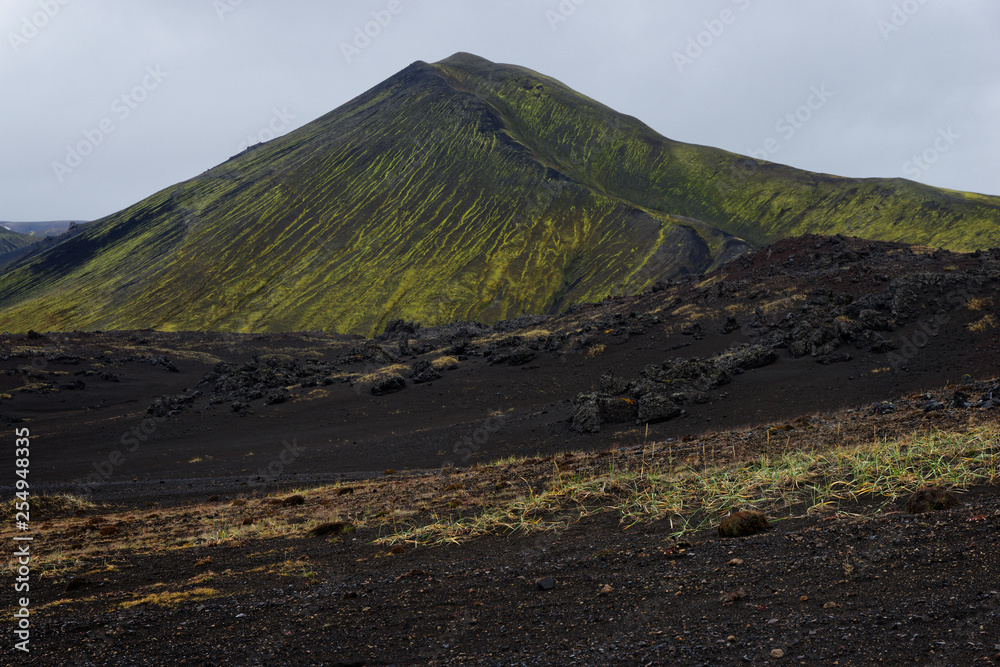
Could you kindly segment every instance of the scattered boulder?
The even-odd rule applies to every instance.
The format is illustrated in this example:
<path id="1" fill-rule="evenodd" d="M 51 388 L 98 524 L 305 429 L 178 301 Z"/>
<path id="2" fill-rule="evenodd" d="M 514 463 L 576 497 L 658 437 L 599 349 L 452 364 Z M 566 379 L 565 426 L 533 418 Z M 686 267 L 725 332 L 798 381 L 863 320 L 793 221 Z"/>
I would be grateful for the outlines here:
<path id="1" fill-rule="evenodd" d="M 888 401 L 883 401 L 873 407 L 872 411 L 873 413 L 885 415 L 896 411 L 896 407 L 892 402 Z"/>
<path id="2" fill-rule="evenodd" d="M 955 495 L 943 487 L 937 486 L 920 488 L 907 498 L 905 507 L 907 512 L 916 514 L 931 511 L 950 509 L 958 505 L 959 501 Z"/>
<path id="3" fill-rule="evenodd" d="M 722 519 L 718 528 L 718 534 L 723 537 L 739 537 L 746 536 L 761 532 L 768 529 L 769 525 L 767 518 L 763 513 L 756 511 L 739 511 L 726 516 Z"/>
<path id="4" fill-rule="evenodd" d="M 580 394 L 574 400 L 574 411 L 571 428 L 575 431 L 583 433 L 594 433 L 599 432 L 601 420 L 600 413 L 597 403 L 597 394 Z"/>
<path id="5" fill-rule="evenodd" d="M 684 411 L 670 397 L 665 394 L 659 393 L 649 393 L 642 396 L 638 402 L 638 419 L 645 423 L 655 423 L 669 420 L 681 416 Z"/>
<path id="6" fill-rule="evenodd" d="M 423 383 L 432 381 L 442 377 L 441 373 L 435 369 L 430 361 L 417 361 L 413 366 L 410 376 L 414 383 Z"/>
<path id="7" fill-rule="evenodd" d="M 598 396 L 596 400 L 599 415 L 602 422 L 611 424 L 635 421 L 638 417 L 638 406 L 636 401 L 630 398 L 624 397 L 610 397 Z"/>
<path id="8" fill-rule="evenodd" d="M 951 401 L 950 406 L 954 408 L 968 408 L 970 403 L 968 395 L 960 391 L 955 391 Z"/>
<path id="9" fill-rule="evenodd" d="M 371 393 L 377 396 L 392 393 L 403 390 L 406 385 L 405 379 L 396 372 L 378 379 L 374 383 L 371 388 Z"/>
<path id="10" fill-rule="evenodd" d="M 521 365 L 535 358 L 535 352 L 526 346 L 519 346 L 510 352 L 508 362 L 511 366 Z"/>
<path id="11" fill-rule="evenodd" d="M 281 503 L 283 507 L 298 506 L 305 504 L 305 497 L 300 494 L 296 494 L 287 497 L 282 500 Z"/>
<path id="12" fill-rule="evenodd" d="M 931 399 L 924 404 L 923 408 L 924 412 L 929 412 L 942 410 L 947 407 L 944 403 L 935 399 Z"/>
<path id="13" fill-rule="evenodd" d="M 290 398 L 290 394 L 282 388 L 283 389 L 273 389 L 266 394 L 264 404 L 269 405 L 284 403 Z"/>
<path id="14" fill-rule="evenodd" d="M 624 378 L 616 376 L 610 371 L 603 374 L 600 379 L 600 388 L 603 393 L 613 396 L 625 393 L 629 390 L 631 383 Z"/>
<path id="15" fill-rule="evenodd" d="M 738 347 L 730 349 L 717 356 L 714 360 L 716 364 L 725 370 L 730 372 L 750 370 L 768 365 L 777 361 L 777 354 L 769 347 L 759 344 L 745 344 Z"/>

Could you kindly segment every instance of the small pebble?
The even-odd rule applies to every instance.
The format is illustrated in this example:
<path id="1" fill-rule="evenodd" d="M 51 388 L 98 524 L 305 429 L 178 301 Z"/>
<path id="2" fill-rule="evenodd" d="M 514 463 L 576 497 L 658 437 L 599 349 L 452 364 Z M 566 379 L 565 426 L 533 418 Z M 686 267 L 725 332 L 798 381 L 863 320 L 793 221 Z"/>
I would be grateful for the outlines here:
<path id="1" fill-rule="evenodd" d="M 743 559 L 737 558 L 733 558 L 727 563 L 732 566 L 736 566 L 743 565 L 744 563 Z"/>
<path id="2" fill-rule="evenodd" d="M 783 657 L 784 653 L 782 649 L 779 649 L 775 648 L 777 649 L 772 649 L 770 652 L 770 656 L 773 658 L 778 659 Z"/>

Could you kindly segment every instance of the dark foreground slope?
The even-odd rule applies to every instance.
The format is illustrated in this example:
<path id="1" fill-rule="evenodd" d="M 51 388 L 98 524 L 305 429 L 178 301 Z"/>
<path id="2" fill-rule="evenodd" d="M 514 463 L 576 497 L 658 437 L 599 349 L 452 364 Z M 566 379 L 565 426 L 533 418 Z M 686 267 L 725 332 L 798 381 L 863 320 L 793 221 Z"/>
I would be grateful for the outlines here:
<path id="1" fill-rule="evenodd" d="M 994 486 L 963 495 L 960 508 L 915 517 L 895 511 L 870 517 L 871 506 L 844 502 L 843 513 L 804 516 L 782 521 L 766 534 L 727 540 L 705 530 L 678 544 L 667 520 L 624 528 L 612 511 L 592 516 L 560 530 L 528 536 L 492 536 L 450 546 L 406 548 L 397 553 L 371 542 L 379 536 L 373 528 L 329 539 L 302 536 L 254 540 L 223 538 L 184 548 L 155 548 L 133 556 L 114 546 L 166 520 L 182 530 L 186 516 L 156 507 L 107 514 L 109 521 L 125 521 L 120 535 L 96 538 L 102 558 L 68 570 L 79 577 L 69 591 L 57 573 L 36 586 L 32 657 L 41 664 L 150 665 L 200 664 L 225 665 L 621 665 L 874 664 L 987 665 L 997 662 L 1000 556 L 993 546 L 1000 526 L 1000 491 Z M 428 479 L 430 489 L 473 485 L 476 477 Z M 327 509 L 312 501 L 296 513 L 298 520 Z M 232 498 L 193 511 L 221 514 Z M 94 512 L 65 522 L 81 526 L 105 514 Z M 355 490 L 391 494 L 391 485 Z M 551 577 L 552 587 L 543 591 L 536 582 Z M 294 510 L 276 510 L 281 521 Z"/>
<path id="2" fill-rule="evenodd" d="M 805 172 L 705 147 L 675 142 L 547 77 L 521 67 L 495 64 L 466 53 L 433 64 L 418 62 L 332 112 L 280 138 L 255 147 L 190 180 L 168 188 L 23 261 L 0 276 L 0 328 L 10 330 L 135 329 L 245 331 L 317 330 L 371 334 L 398 316 L 435 324 L 458 320 L 492 322 L 528 313 L 563 313 L 570 305 L 643 290 L 658 280 L 705 272 L 753 247 L 793 234 L 849 232 L 854 235 L 967 250 L 988 247 L 997 236 L 1000 208 L 995 197 L 947 191 L 896 179 L 850 179 Z"/>

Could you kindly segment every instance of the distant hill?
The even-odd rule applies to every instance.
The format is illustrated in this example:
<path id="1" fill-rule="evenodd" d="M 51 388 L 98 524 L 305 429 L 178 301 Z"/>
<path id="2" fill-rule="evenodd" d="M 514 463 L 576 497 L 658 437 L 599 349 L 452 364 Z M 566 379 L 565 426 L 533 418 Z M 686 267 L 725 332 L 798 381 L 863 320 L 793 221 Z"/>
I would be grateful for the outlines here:
<path id="1" fill-rule="evenodd" d="M 659 280 L 707 271 L 750 249 L 780 238 L 808 233 L 851 235 L 968 250 L 995 245 L 1000 231 L 1000 198 L 939 189 L 900 179 L 853 179 L 807 172 L 706 147 L 675 142 L 548 77 L 521 67 L 495 64 L 467 53 L 433 64 L 417 62 L 330 113 L 278 139 L 251 148 L 220 165 L 81 229 L 77 234 L 13 264 L 0 277 L 0 328 L 10 330 L 100 328 L 239 331 L 320 330 L 371 334 L 397 316 L 432 323 L 474 319 L 490 322 L 523 314 L 562 312 L 572 304 L 645 289 Z"/>
<path id="2" fill-rule="evenodd" d="M 85 221 L 73 220 L 63 220 L 60 221 L 17 222 L 0 221 L 0 227 L 23 234 L 39 236 L 56 236 L 63 233 L 68 230 L 71 224 L 80 224 Z"/>
<path id="3" fill-rule="evenodd" d="M 34 237 L 24 234 L 0 226 L 0 254 L 6 253 L 26 247 L 30 246 L 37 242 L 42 237 Z"/>

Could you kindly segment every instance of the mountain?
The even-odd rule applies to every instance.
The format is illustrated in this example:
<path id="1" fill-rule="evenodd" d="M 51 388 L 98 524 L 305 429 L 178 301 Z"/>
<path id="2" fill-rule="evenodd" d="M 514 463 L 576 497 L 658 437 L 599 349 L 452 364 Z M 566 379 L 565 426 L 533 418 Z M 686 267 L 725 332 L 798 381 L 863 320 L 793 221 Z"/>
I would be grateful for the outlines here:
<path id="1" fill-rule="evenodd" d="M 1000 228 L 1000 198 L 934 188 L 899 179 L 852 179 L 807 172 L 706 147 L 675 142 L 548 77 L 521 67 L 495 64 L 465 53 L 434 63 L 417 62 L 330 113 L 282 137 L 251 148 L 196 177 L 163 190 L 11 265 L 0 276 L 0 330 L 129 329 L 263 331 L 320 329 L 344 333 L 373 333 L 398 316 L 430 323 L 477 319 L 488 323 L 527 313 L 561 312 L 573 304 L 641 290 L 663 279 L 705 272 L 746 251 L 780 238 L 808 233 L 851 235 L 968 250 L 992 246 Z"/>
<path id="2" fill-rule="evenodd" d="M 29 235 L 17 232 L 4 226 L 0 226 L 0 271 L 6 265 L 12 263 L 18 258 L 31 251 L 44 237 Z"/>
<path id="3" fill-rule="evenodd" d="M 8 230 L 28 235 L 49 236 L 56 236 L 65 232 L 74 224 L 82 224 L 84 221 L 59 220 L 59 221 L 12 222 L 8 221 L 0 221 L 0 226 Z"/>
<path id="4" fill-rule="evenodd" d="M 40 239 L 0 226 L 0 254 L 6 253 L 33 245 Z"/>

